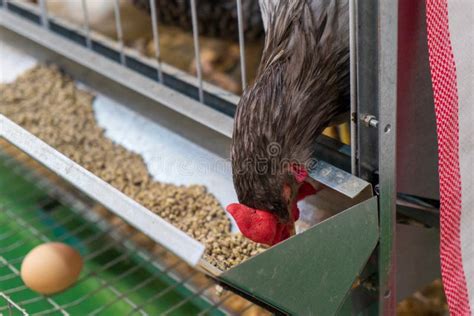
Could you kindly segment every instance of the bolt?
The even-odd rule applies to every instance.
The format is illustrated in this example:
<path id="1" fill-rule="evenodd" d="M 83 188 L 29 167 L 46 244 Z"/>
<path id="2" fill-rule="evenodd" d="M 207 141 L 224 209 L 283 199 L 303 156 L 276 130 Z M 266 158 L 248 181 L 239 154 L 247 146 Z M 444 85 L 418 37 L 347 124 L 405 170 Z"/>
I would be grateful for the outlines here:
<path id="1" fill-rule="evenodd" d="M 376 118 L 375 116 L 368 114 L 363 114 L 365 115 L 361 115 L 361 120 L 363 124 L 367 127 L 371 127 L 376 128 L 378 127 L 379 122 Z"/>
<path id="2" fill-rule="evenodd" d="M 378 184 L 376 184 L 374 188 L 374 193 L 377 195 L 381 194 L 380 193 L 380 185 Z"/>

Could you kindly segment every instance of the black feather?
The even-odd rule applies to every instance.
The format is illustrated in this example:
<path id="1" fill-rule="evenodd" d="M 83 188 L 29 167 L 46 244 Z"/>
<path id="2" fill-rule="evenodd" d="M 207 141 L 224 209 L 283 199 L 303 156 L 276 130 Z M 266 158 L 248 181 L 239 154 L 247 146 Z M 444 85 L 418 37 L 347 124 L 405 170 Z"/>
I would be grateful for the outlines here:
<path id="1" fill-rule="evenodd" d="M 284 221 L 288 220 L 288 202 L 283 197 L 282 192 L 284 184 L 291 184 L 295 181 L 288 171 L 288 163 L 296 163 L 307 166 L 312 163 L 315 155 L 315 140 L 336 116 L 349 110 L 349 63 L 347 3 L 342 1 L 301 0 L 295 1 L 271 1 L 267 4 L 269 13 L 264 52 L 255 83 L 246 89 L 239 103 L 236 113 L 231 154 L 234 182 L 240 203 L 255 208 L 273 212 Z M 270 148 L 278 148 L 278 153 L 271 154 Z"/>

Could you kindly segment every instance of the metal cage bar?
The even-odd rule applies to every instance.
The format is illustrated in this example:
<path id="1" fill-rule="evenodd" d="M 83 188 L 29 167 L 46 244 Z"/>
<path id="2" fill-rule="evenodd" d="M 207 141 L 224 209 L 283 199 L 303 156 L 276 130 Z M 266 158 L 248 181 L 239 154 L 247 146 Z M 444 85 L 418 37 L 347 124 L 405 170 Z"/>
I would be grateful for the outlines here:
<path id="1" fill-rule="evenodd" d="M 49 27 L 49 22 L 47 8 L 46 0 L 39 0 L 39 5 L 41 12 L 41 22 L 43 26 L 44 27 L 48 29 Z"/>
<path id="2" fill-rule="evenodd" d="M 6 295 L 0 292 L 0 303 L 5 303 L 8 310 L 9 315 L 12 315 L 14 311 L 18 311 L 19 312 L 23 315 L 27 316 L 28 314 L 24 309 L 19 306 Z M 1 261 L 1 256 L 0 259 Z"/>
<path id="3" fill-rule="evenodd" d="M 398 2 L 398 1 L 357 1 L 355 6 L 356 12 L 356 25 L 351 25 L 356 31 L 356 48 L 355 57 L 357 61 L 356 77 L 357 99 L 357 154 L 359 175 L 377 184 L 375 190 L 379 197 L 378 208 L 380 237 L 377 251 L 378 299 L 379 315 L 390 315 L 396 311 L 396 257 L 395 253 L 396 225 L 396 175 L 395 171 L 396 155 L 396 123 L 397 63 Z M 371 174 L 363 170 L 361 166 L 367 166 L 375 172 Z"/>
<path id="4" fill-rule="evenodd" d="M 114 13 L 116 29 L 117 37 L 119 45 L 120 55 L 120 61 L 122 65 L 125 65 L 126 63 L 125 55 L 124 50 L 124 42 L 122 25 L 120 7 L 119 0 L 114 0 Z"/>
<path id="5" fill-rule="evenodd" d="M 380 304 L 379 311 L 387 315 L 396 311 L 397 298 L 396 275 L 396 257 L 395 253 L 396 245 L 396 148 L 396 115 L 397 101 L 397 55 L 398 15 L 398 0 L 380 2 L 378 15 L 379 19 L 379 69 L 378 75 L 379 89 L 379 127 L 378 131 L 379 145 L 379 176 L 380 196 L 379 201 L 380 223 L 380 250 L 379 254 Z"/>
<path id="6" fill-rule="evenodd" d="M 199 32 L 198 25 L 196 2 L 195 0 L 190 0 L 191 7 L 192 23 L 192 29 L 194 45 L 195 55 L 195 62 L 198 82 L 199 92 L 199 102 L 204 103 L 203 83 L 202 66 L 200 54 Z"/>
<path id="7" fill-rule="evenodd" d="M 155 49 L 155 56 L 157 64 L 158 78 L 160 83 L 164 83 L 162 68 L 162 64 L 160 58 L 161 58 L 160 43 L 160 38 L 158 22 L 158 14 L 155 0 L 150 0 L 150 6 L 152 21 L 152 28 L 153 38 Z"/>
<path id="8" fill-rule="evenodd" d="M 358 119 L 357 102 L 357 39 L 356 37 L 357 33 L 356 29 L 357 23 L 357 0 L 349 0 L 349 34 L 350 56 L 350 93 L 351 97 L 350 106 L 351 106 L 350 113 L 350 122 L 351 144 L 351 173 L 356 176 L 359 176 L 358 157 L 358 148 L 357 123 Z"/>
<path id="9" fill-rule="evenodd" d="M 90 33 L 90 26 L 88 10 L 87 5 L 87 0 L 81 0 L 81 5 L 83 13 L 84 23 L 84 29 L 86 37 L 86 44 L 89 49 L 93 48 L 92 47 L 92 45 Z"/>
<path id="10" fill-rule="evenodd" d="M 242 0 L 236 0 L 237 9 L 238 23 L 239 46 L 240 54 L 241 79 L 242 91 L 246 88 L 247 84 L 246 66 L 245 55 L 245 41 L 243 25 Z"/>

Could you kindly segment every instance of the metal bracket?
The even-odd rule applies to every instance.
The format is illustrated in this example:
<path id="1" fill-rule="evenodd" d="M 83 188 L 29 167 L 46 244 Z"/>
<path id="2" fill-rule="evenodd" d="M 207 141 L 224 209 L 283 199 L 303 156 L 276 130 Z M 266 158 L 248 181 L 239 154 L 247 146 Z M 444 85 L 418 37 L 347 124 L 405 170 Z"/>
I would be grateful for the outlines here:
<path id="1" fill-rule="evenodd" d="M 326 162 L 319 160 L 312 170 L 309 171 L 309 177 L 346 196 L 352 199 L 356 198 L 360 194 L 364 191 L 371 191 L 372 187 L 370 183 L 357 177 Z"/>

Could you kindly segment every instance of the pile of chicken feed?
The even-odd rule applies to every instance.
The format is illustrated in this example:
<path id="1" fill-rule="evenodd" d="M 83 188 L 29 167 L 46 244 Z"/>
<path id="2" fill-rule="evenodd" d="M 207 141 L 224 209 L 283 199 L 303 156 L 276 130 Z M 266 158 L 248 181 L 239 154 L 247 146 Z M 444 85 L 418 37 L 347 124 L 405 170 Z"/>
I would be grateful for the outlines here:
<path id="1" fill-rule="evenodd" d="M 263 251 L 262 247 L 248 240 L 241 235 L 232 233 L 230 220 L 216 198 L 201 185 L 181 186 L 154 181 L 141 156 L 128 150 L 105 137 L 104 131 L 96 122 L 92 105 L 93 95 L 76 87 L 73 80 L 53 67 L 38 66 L 23 74 L 13 83 L 0 85 L 0 112 L 73 160 L 121 191 L 202 243 L 206 246 L 205 259 L 220 269 L 225 270 Z"/>

